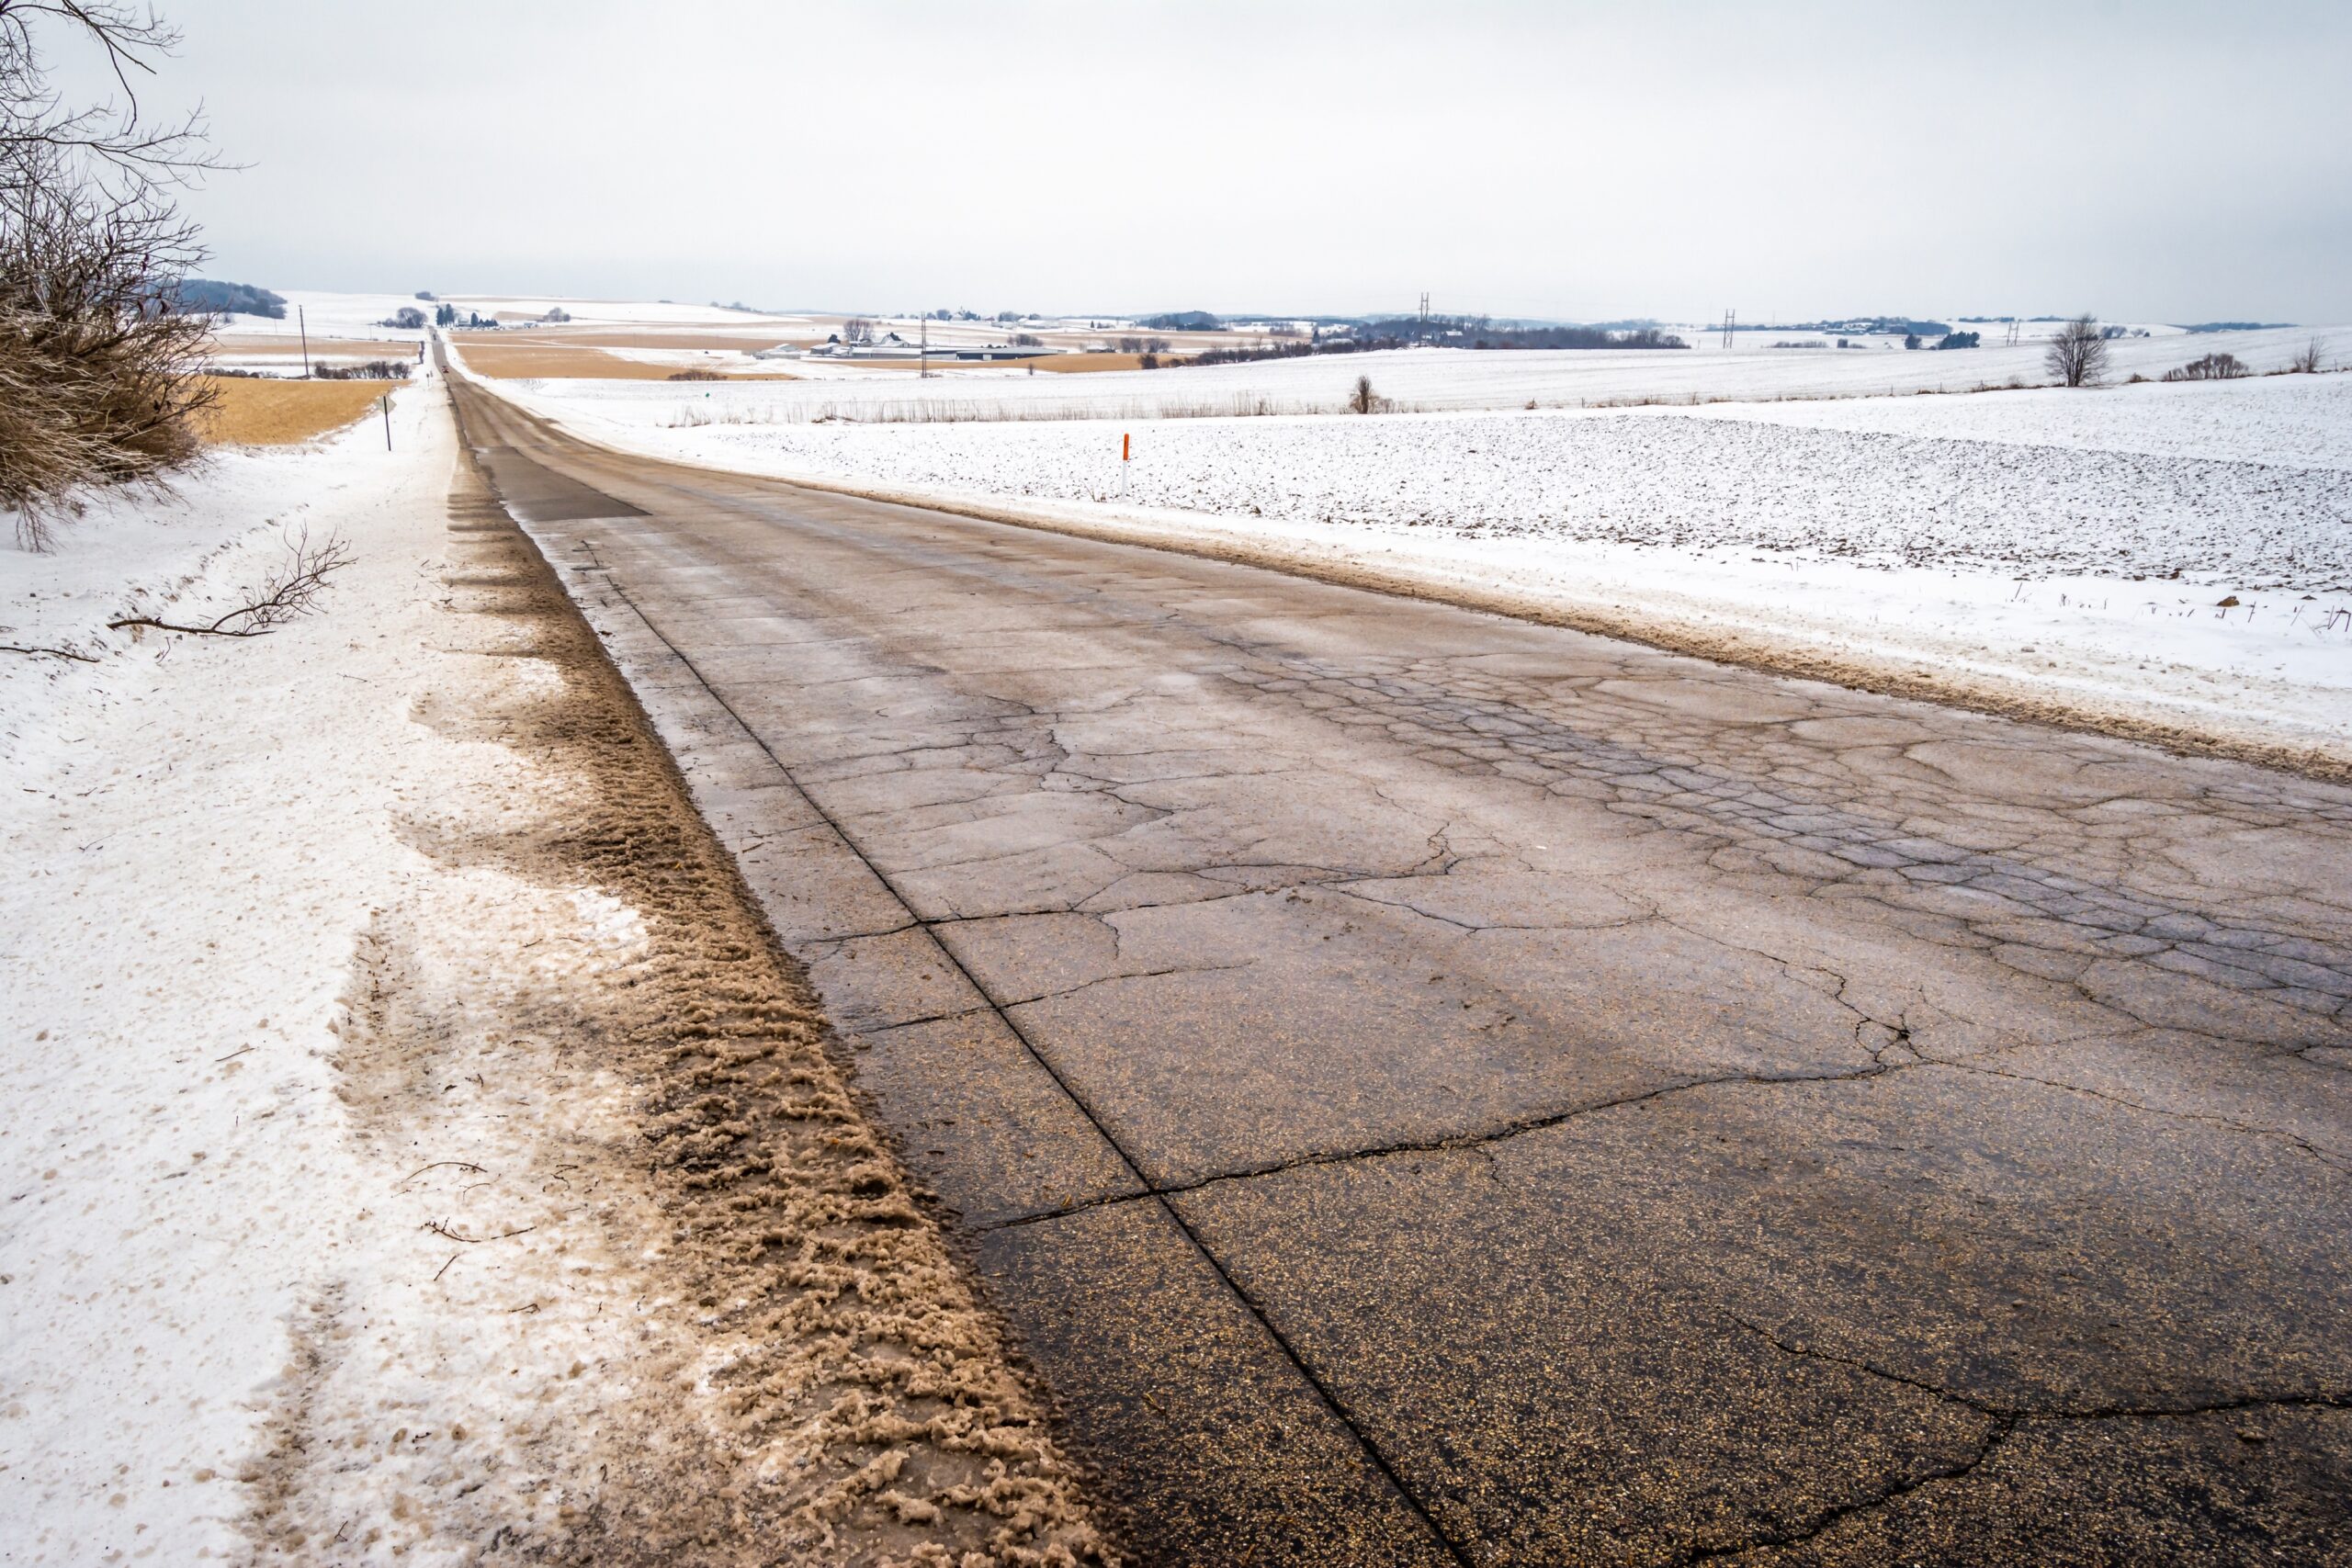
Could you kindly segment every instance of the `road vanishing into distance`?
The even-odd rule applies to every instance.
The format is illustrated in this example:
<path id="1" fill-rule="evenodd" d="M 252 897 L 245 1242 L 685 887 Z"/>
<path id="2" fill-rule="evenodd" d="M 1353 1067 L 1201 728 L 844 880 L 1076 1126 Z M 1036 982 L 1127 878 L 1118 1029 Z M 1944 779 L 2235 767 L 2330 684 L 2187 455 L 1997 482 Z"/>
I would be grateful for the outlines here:
<path id="1" fill-rule="evenodd" d="M 805 964 L 875 1110 L 941 1204 L 1144 1562 L 1177 1565 L 2352 1562 L 2352 789 L 1727 667 L 1593 637 L 1233 565 L 617 456 L 578 443 L 460 382 L 460 413 L 484 468 L 605 634 L 786 948 Z"/>

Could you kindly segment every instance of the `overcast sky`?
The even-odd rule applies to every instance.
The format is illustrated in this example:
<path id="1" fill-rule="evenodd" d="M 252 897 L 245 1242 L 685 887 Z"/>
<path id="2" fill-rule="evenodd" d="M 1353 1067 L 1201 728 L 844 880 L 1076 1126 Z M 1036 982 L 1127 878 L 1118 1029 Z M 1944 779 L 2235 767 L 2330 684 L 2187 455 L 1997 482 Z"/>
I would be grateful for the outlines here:
<path id="1" fill-rule="evenodd" d="M 2352 321 L 2352 3 L 2078 4 L 771 4 L 413 0 L 394 7 L 243 0 L 160 0 L 187 35 L 159 96 L 203 96 L 222 153 L 247 164 L 194 197 L 223 277 L 284 288 L 544 293 L 852 309 L 1409 310 L 1424 288 L 1437 310 L 1568 318 L 1792 319 L 1833 312 L 2098 312 L 2113 320 Z"/>

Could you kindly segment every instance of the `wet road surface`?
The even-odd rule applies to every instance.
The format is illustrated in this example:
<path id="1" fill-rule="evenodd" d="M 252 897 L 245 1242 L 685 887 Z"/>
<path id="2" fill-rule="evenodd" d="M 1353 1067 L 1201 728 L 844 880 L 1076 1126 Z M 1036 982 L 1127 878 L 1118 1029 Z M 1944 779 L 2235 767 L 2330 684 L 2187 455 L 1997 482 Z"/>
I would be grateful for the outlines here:
<path id="1" fill-rule="evenodd" d="M 1265 572 L 598 453 L 459 387 L 469 439 L 622 662 L 787 948 L 807 964 L 881 1114 L 944 1205 L 1148 1562 L 1176 1564 L 2352 1562 L 2352 790 L 1712 664 L 1565 631 Z"/>

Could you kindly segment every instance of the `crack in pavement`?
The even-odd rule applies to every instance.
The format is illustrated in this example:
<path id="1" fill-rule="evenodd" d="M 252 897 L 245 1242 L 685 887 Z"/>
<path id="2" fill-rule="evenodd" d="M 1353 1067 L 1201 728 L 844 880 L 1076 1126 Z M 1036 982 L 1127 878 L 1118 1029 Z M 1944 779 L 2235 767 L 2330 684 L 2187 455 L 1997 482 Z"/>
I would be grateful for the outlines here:
<path id="1" fill-rule="evenodd" d="M 2050 1408 L 1993 1402 L 1874 1364 L 1864 1359 L 1825 1350 L 1807 1341 L 1794 1341 L 1752 1320 L 1730 1314 L 1730 1320 L 1785 1356 L 1850 1368 L 1871 1377 L 1957 1404 L 1987 1419 L 1986 1430 L 1969 1453 L 1956 1462 L 1930 1468 L 1891 1483 L 1867 1496 L 1830 1507 L 1798 1529 L 1768 1533 L 1741 1542 L 1696 1549 L 1684 1561 L 1696 1563 L 1782 1550 L 1813 1541 L 1846 1522 L 1885 1508 L 1929 1485 L 1965 1479 L 1980 1468 L 2027 1422 L 2092 1422 L 2177 1419 L 2266 1408 L 2303 1407 L 2352 1410 L 2352 1389 L 2281 1391 L 2169 1404 L 2120 1404 Z"/>

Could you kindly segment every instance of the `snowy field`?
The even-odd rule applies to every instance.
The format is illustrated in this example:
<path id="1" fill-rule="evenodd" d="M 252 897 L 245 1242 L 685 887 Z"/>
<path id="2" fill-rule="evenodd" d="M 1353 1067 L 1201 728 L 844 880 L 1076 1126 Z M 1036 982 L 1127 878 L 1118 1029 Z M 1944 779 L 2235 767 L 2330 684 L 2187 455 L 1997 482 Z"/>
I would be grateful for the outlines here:
<path id="1" fill-rule="evenodd" d="M 1648 401 L 1852 398 L 2047 381 L 2041 344 L 1946 352 L 1883 346 L 1848 350 L 1778 350 L 1745 341 L 1729 352 L 1701 337 L 1686 351 L 1478 351 L 1425 348 L 1215 366 L 1063 375 L 983 367 L 939 370 L 928 382 L 897 371 L 852 368 L 850 375 L 829 374 L 821 360 L 780 362 L 808 382 L 698 386 L 690 393 L 658 383 L 576 383 L 561 389 L 565 398 L 620 403 L 611 415 L 628 422 L 800 423 L 833 420 L 948 422 L 960 420 L 1102 419 L 1339 412 L 1359 375 L 1406 411 L 1573 409 Z M 2258 371 L 2283 367 L 2316 336 L 2329 364 L 2352 360 L 2352 327 L 2125 338 L 2110 344 L 2111 380 L 2160 374 L 2208 352 L 2230 352 Z"/>
<path id="2" fill-rule="evenodd" d="M 494 389 L 595 440 L 662 456 L 911 497 L 935 497 L 1036 520 L 1252 554 L 1290 551 L 1327 567 L 1370 564 L 1446 589 L 1502 592 L 1578 619 L 1699 646 L 1776 647 L 1804 669 L 1926 671 L 1971 701 L 2023 694 L 2077 717 L 2186 730 L 2236 744 L 2352 757 L 2352 375 L 2200 383 L 1567 412 L 915 423 L 698 423 L 677 414 L 695 406 L 661 383 L 501 382 Z M 1478 396 L 1470 380 L 1510 371 L 1540 380 L 1550 360 L 1618 360 L 1635 356 L 1430 353 L 1385 356 L 1443 368 L 1455 397 Z M 780 389 L 719 388 L 705 408 L 758 408 Z M 2147 339 L 2173 362 L 2222 338 Z M 2266 334 L 2281 358 L 2310 334 Z M 1132 377 L 1053 378 L 1091 387 Z M 1295 362 L 1238 371 L 1324 370 Z"/>

